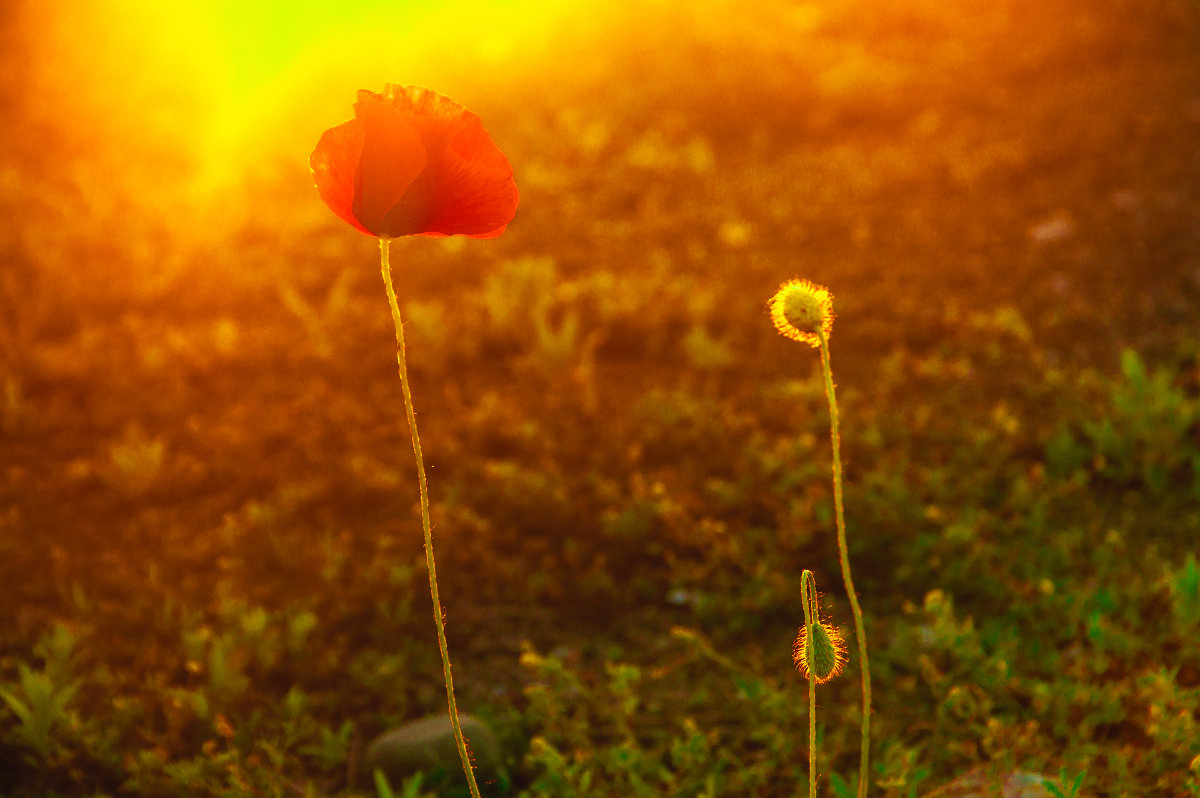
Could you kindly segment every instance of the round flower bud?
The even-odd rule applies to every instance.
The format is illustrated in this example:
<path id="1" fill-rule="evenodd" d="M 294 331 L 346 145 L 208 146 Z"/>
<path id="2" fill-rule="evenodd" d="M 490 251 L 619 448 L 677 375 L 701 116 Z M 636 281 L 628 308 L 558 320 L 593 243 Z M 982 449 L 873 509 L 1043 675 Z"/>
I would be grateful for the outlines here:
<path id="1" fill-rule="evenodd" d="M 832 295 L 824 288 L 804 279 L 794 279 L 783 284 L 769 302 L 770 316 L 775 327 L 784 336 L 810 345 L 815 348 L 820 347 L 822 333 L 827 340 L 831 332 L 833 320 Z"/>

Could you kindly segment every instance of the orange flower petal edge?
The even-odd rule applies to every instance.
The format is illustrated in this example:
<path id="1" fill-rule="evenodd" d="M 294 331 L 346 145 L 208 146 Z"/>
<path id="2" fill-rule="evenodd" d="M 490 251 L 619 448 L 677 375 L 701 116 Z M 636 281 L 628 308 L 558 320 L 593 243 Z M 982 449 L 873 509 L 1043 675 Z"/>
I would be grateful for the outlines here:
<path id="1" fill-rule="evenodd" d="M 486 132 L 479 117 L 456 102 L 427 88 L 388 84 L 383 94 L 359 90 L 354 119 L 325 131 L 309 159 L 314 181 L 321 199 L 340 218 L 367 235 L 393 237 L 412 235 L 440 236 L 459 235 L 481 238 L 500 236 L 514 216 L 520 199 L 510 163 Z"/>

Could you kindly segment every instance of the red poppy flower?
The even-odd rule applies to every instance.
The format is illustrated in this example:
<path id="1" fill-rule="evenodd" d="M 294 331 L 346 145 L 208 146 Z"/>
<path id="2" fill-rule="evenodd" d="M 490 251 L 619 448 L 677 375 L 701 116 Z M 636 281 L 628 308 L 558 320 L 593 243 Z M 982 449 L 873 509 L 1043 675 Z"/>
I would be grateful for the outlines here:
<path id="1" fill-rule="evenodd" d="M 366 234 L 384 237 L 465 235 L 479 239 L 499 236 L 514 216 L 519 199 L 510 163 L 486 132 L 478 116 L 448 98 L 422 87 L 386 85 L 383 95 L 360 89 L 355 107 L 355 119 L 325 131 L 309 159 L 318 194 L 336 215 Z"/>

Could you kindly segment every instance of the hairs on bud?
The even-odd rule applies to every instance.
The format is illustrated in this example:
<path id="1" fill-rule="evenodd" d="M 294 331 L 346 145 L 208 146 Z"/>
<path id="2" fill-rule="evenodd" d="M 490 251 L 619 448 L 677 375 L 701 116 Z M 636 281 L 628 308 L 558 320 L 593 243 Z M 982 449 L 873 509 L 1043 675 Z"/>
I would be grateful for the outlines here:
<path id="1" fill-rule="evenodd" d="M 828 682 L 841 674 L 847 661 L 847 647 L 839 632 L 827 623 L 818 621 L 810 625 L 800 627 L 793 648 L 793 663 L 803 677 L 807 679 L 810 673 L 817 684 Z"/>
<path id="2" fill-rule="evenodd" d="M 820 347 L 822 337 L 828 339 L 831 333 L 834 316 L 832 308 L 832 296 L 827 289 L 805 279 L 793 279 L 781 285 L 768 304 L 771 320 L 778 331 L 784 336 L 816 348 Z"/>

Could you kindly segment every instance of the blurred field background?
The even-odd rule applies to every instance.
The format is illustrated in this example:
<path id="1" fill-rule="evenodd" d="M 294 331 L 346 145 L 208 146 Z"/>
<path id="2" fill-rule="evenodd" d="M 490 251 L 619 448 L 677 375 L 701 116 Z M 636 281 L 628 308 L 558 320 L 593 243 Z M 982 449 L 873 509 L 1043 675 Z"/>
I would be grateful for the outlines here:
<path id="1" fill-rule="evenodd" d="M 807 276 L 835 293 L 833 363 L 842 409 L 850 550 L 873 649 L 875 795 L 926 795 L 968 773 L 1085 774 L 1085 795 L 1200 796 L 1200 193 L 1200 7 L 1192 0 L 852 0 L 586 4 L 577 2 L 194 4 L 77 2 L 0 4 L 0 697 L 0 795 L 371 795 L 361 751 L 378 732 L 445 707 L 421 550 L 416 488 L 375 241 L 334 218 L 313 190 L 306 159 L 322 131 L 351 117 L 356 89 L 425 84 L 475 110 L 514 166 L 522 203 L 507 233 L 494 241 L 412 238 L 392 248 L 434 506 L 435 540 L 461 707 L 489 722 L 501 741 L 503 768 L 489 795 L 793 796 L 806 780 L 806 687 L 790 668 L 802 568 L 813 569 L 835 624 L 851 626 L 834 545 L 827 422 L 816 354 L 774 334 L 764 304 L 783 279 Z M 857 769 L 858 663 L 819 694 L 824 794 L 839 795 Z"/>

